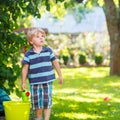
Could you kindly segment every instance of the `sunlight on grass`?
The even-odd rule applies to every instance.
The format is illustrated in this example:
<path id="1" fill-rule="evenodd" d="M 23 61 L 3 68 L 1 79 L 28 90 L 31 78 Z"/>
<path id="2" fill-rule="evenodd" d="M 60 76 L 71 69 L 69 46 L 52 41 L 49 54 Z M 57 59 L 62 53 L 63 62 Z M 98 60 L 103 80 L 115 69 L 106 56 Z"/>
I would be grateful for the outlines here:
<path id="1" fill-rule="evenodd" d="M 65 94 L 74 93 L 78 90 L 76 89 L 71 89 L 73 88 L 69 89 L 63 89 L 55 90 L 54 93 L 63 93 L 64 91 Z"/>
<path id="2" fill-rule="evenodd" d="M 82 68 L 68 68 L 62 69 L 62 71 L 64 79 L 64 84 L 60 86 L 57 81 L 53 84 L 53 108 L 52 110 L 56 112 L 54 113 L 53 111 L 52 115 L 51 120 L 119 120 L 120 118 L 120 105 L 117 104 L 120 103 L 119 97 L 120 99 L 120 94 L 119 89 L 120 84 L 119 82 L 120 78 L 117 76 L 109 76 L 109 68 L 107 67 L 103 67 L 93 68 L 95 67 L 88 68 L 84 67 Z M 105 99 L 106 97 L 110 98 L 106 101 Z"/>
<path id="3" fill-rule="evenodd" d="M 120 89 L 120 82 L 110 82 L 110 83 L 106 85 L 114 87 L 119 87 Z"/>
<path id="4" fill-rule="evenodd" d="M 109 75 L 109 71 L 108 67 L 103 67 L 105 68 L 101 67 L 97 69 L 94 67 L 89 68 L 83 67 L 81 68 L 76 68 L 74 71 L 72 68 L 70 69 L 65 68 L 67 69 L 63 69 L 63 73 L 66 77 L 71 76 L 71 77 L 80 76 L 85 77 L 88 78 L 86 77 L 92 78 L 101 77 L 108 76 Z"/>
<path id="5" fill-rule="evenodd" d="M 64 117 L 74 120 L 78 119 L 79 120 L 81 119 L 86 120 L 88 118 L 93 120 L 98 117 L 94 116 L 96 115 L 90 115 L 86 113 L 61 113 L 60 116 L 63 117 Z M 102 117 L 101 116 L 101 118 L 102 118 Z"/>
<path id="6" fill-rule="evenodd" d="M 108 96 L 108 94 L 102 94 L 101 92 L 101 94 L 97 92 L 95 89 L 96 92 L 91 93 L 93 92 L 90 91 L 85 91 L 84 89 L 84 93 L 82 89 L 81 94 L 81 96 L 78 90 L 76 89 L 63 89 L 61 90 L 55 90 L 53 94 L 54 95 L 55 94 L 59 94 L 57 93 L 61 94 L 60 98 L 69 100 L 70 99 L 77 101 L 88 102 L 103 101 L 104 97 Z M 113 93 L 109 94 L 109 97 L 113 95 L 111 94 Z M 92 88 L 92 91 L 94 90 Z M 88 97 L 89 95 L 89 99 Z M 82 96 L 84 97 L 81 97 Z"/>
<path id="7" fill-rule="evenodd" d="M 84 68 L 80 68 L 81 72 L 81 74 L 85 74 L 86 76 L 84 77 L 94 78 L 92 77 L 97 78 L 95 77 L 99 78 L 97 77 L 102 77 L 106 76 L 106 73 L 100 69 L 99 70 L 98 72 L 96 69 L 97 68 L 92 68 L 88 70 L 89 69 Z M 101 73 L 101 74 L 100 75 L 100 73 Z"/>
<path id="8" fill-rule="evenodd" d="M 113 101 L 119 103 L 120 103 L 120 98 L 112 98 Z M 120 96 L 119 95 L 119 97 L 120 97 Z"/>

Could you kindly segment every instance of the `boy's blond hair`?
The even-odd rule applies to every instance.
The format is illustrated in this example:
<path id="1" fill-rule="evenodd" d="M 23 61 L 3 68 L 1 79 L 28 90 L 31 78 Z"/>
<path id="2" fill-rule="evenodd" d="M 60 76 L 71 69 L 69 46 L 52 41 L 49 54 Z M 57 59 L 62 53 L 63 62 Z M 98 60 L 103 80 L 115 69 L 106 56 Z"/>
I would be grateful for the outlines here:
<path id="1" fill-rule="evenodd" d="M 41 34 L 45 36 L 46 35 L 44 30 L 40 28 L 34 28 L 36 27 L 32 28 L 29 28 L 27 32 L 27 39 L 30 44 L 30 42 L 32 37 L 36 32 L 40 32 Z"/>

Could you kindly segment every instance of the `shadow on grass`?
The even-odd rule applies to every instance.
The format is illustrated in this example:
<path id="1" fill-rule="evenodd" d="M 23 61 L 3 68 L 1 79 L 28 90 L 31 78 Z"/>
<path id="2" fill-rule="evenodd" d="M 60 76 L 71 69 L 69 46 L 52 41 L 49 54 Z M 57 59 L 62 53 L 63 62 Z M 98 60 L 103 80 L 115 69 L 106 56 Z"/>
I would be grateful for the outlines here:
<path id="1" fill-rule="evenodd" d="M 120 118 L 120 100 L 119 102 L 120 94 L 119 90 L 120 88 L 119 77 L 117 76 L 109 76 L 108 73 L 108 69 L 106 68 L 89 68 L 91 69 L 85 68 L 80 68 L 82 69 L 76 68 L 78 69 L 64 69 L 63 73 L 64 75 L 64 84 L 61 86 L 57 85 L 57 82 L 55 82 L 54 87 L 53 102 L 53 106 L 51 116 L 51 120 L 119 120 Z M 106 97 L 110 97 L 108 101 L 104 101 L 105 96 Z"/>
<path id="2" fill-rule="evenodd" d="M 75 101 L 71 99 L 71 101 L 69 98 L 69 100 L 65 98 L 61 99 L 54 98 L 54 101 L 59 101 L 58 103 L 53 105 L 51 117 L 51 120 L 119 120 L 120 118 L 120 107 L 119 103 L 105 102 L 104 101 L 100 102 L 85 102 Z"/>

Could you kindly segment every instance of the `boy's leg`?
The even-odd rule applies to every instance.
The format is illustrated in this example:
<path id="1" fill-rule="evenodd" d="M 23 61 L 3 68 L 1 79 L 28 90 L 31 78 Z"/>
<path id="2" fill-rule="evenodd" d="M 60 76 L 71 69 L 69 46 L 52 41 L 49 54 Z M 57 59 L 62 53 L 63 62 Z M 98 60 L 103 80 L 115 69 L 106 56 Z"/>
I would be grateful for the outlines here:
<path id="1" fill-rule="evenodd" d="M 42 109 L 36 109 L 35 112 L 36 114 L 36 118 L 39 120 L 39 119 L 42 120 Z"/>
<path id="2" fill-rule="evenodd" d="M 49 109 L 44 109 L 44 120 L 49 120 L 50 118 L 51 109 L 47 108 Z"/>
<path id="3" fill-rule="evenodd" d="M 44 120 L 40 118 L 39 118 L 35 118 L 35 120 Z"/>

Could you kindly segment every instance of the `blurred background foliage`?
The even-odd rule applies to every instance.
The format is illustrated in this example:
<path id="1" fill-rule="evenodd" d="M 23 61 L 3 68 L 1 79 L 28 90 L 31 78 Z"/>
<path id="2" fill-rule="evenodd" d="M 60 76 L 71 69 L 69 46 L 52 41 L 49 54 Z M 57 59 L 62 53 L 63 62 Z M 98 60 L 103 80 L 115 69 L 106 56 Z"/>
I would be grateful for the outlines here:
<path id="1" fill-rule="evenodd" d="M 20 77 L 21 73 L 21 60 L 24 53 L 28 48 L 28 44 L 27 44 L 25 35 L 24 33 L 20 33 L 20 34 L 14 32 L 14 30 L 20 29 L 22 27 L 30 27 L 32 18 L 35 17 L 40 18 L 43 13 L 44 15 L 45 11 L 49 11 L 54 14 L 56 18 L 62 19 L 64 15 L 65 15 L 67 10 L 70 10 L 71 12 L 76 11 L 76 18 L 79 22 L 82 18 L 83 17 L 85 12 L 89 12 L 90 8 L 92 8 L 93 4 L 95 6 L 101 5 L 100 6 L 104 7 L 104 3 L 103 0 L 50 0 L 0 0 L 0 52 L 1 50 L 0 59 L 1 57 L 0 66 L 0 88 L 2 88 L 10 94 L 10 93 L 15 91 L 19 93 L 19 90 L 15 83 L 16 80 Z M 84 51 L 86 58 L 90 58 L 91 61 L 94 56 L 94 53 L 97 52 L 101 53 L 103 51 L 96 51 L 96 48 L 94 47 L 94 43 L 87 44 L 86 40 L 86 36 L 85 34 L 81 35 L 81 34 L 74 38 L 78 41 L 75 42 L 74 39 L 71 39 L 72 35 L 56 35 L 58 36 L 48 35 L 47 38 L 47 42 L 51 47 L 55 48 L 56 56 L 57 54 L 58 58 L 62 56 L 68 56 L 70 61 L 71 59 L 76 62 L 74 63 L 78 62 L 78 54 Z M 109 52 L 109 48 L 106 48 L 105 40 L 102 40 L 105 42 L 101 44 L 103 45 L 104 44 L 106 52 Z M 118 5 L 118 0 L 115 0 L 116 5 Z M 95 37 L 94 33 L 91 33 L 91 36 Z M 105 54 L 106 58 L 109 58 L 108 54 Z M 76 10 L 77 6 L 79 8 L 77 12 Z M 84 5 L 80 3 L 82 3 L 83 1 Z M 80 44 L 84 44 L 82 45 L 80 47 Z M 55 40 L 54 42 L 52 41 Z"/>

